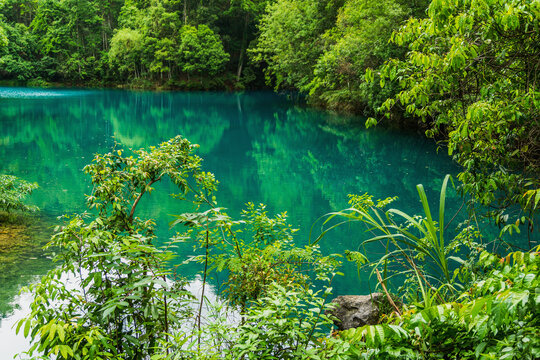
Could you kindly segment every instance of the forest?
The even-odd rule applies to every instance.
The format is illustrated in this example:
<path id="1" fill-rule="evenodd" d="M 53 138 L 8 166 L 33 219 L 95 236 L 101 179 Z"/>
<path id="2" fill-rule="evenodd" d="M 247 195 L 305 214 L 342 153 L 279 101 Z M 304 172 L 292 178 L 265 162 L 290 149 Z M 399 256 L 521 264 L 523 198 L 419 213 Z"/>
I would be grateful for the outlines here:
<path id="1" fill-rule="evenodd" d="M 382 91 L 377 85 L 368 85 L 363 81 L 365 69 L 378 67 L 389 57 L 404 57 L 405 47 L 388 43 L 391 33 L 406 19 L 412 16 L 424 17 L 427 0 L 412 1 L 392 0 L 376 3 L 359 0 L 275 1 L 261 0 L 72 0 L 5 0 L 0 5 L 0 24 L 4 45 L 0 54 L 1 78 L 38 85 L 54 83 L 94 86 L 128 85 L 132 87 L 198 89 L 238 89 L 268 86 L 297 89 L 309 93 L 313 103 L 350 111 L 362 111 L 380 104 L 388 90 Z"/>
<path id="2" fill-rule="evenodd" d="M 83 168 L 93 187 L 84 201 L 88 211 L 64 217 L 45 249 L 54 254 L 58 266 L 26 290 L 34 296 L 30 314 L 18 322 L 16 331 L 33 340 L 28 356 L 52 359 L 540 359 L 540 252 L 538 223 L 540 204 L 540 6 L 539 0 L 187 0 L 1 0 L 0 5 L 0 81 L 9 85 L 108 87 L 169 90 L 243 90 L 267 88 L 299 92 L 310 106 L 364 116 L 361 126 L 410 128 L 434 140 L 459 166 L 458 176 L 442 178 L 437 199 L 428 196 L 422 184 L 415 186 L 422 211 L 413 215 L 394 207 L 395 197 L 377 198 L 370 194 L 349 194 L 349 207 L 329 213 L 317 221 L 316 233 L 307 245 L 296 245 L 294 227 L 287 222 L 287 213 L 269 214 L 265 206 L 247 202 L 239 217 L 230 215 L 218 200 L 219 182 L 198 154 L 199 147 L 181 135 L 146 149 L 126 149 L 117 144 L 109 153 L 98 154 Z M 377 323 L 343 331 L 333 331 L 332 283 L 346 260 L 373 279 L 384 300 Z M 176 234 L 165 244 L 156 244 L 156 222 L 139 210 L 162 182 L 173 184 L 176 198 L 190 211 L 175 215 L 170 225 Z M 39 185 L 8 175 L 0 175 L 0 222 L 11 221 L 13 215 L 39 211 L 25 200 Z M 342 254 L 322 254 L 321 245 L 335 228 L 355 225 L 370 237 Z M 203 294 L 198 298 L 189 292 L 180 268 L 171 266 L 178 246 L 190 243 L 197 254 L 179 262 L 199 265 Z M 446 213 L 450 187 L 461 196 L 467 219 L 452 233 L 453 214 Z M 205 299 L 209 278 L 219 273 L 227 279 L 221 302 Z M 499 236 L 481 234 L 480 222 L 489 220 L 497 229 Z M 385 246 L 384 256 L 373 257 L 369 250 L 374 242 Z M 523 240 L 520 248 L 505 240 L 510 234 Z M 66 273 L 79 281 L 75 290 L 65 282 Z"/>

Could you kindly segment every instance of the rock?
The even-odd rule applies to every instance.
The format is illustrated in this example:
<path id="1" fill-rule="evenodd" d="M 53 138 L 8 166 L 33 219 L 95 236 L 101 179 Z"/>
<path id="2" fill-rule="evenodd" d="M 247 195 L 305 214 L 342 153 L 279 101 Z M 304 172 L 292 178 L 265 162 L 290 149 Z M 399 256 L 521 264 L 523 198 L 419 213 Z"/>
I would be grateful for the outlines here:
<path id="1" fill-rule="evenodd" d="M 333 321 L 340 331 L 343 330 L 360 327 L 366 325 L 373 325 L 378 323 L 379 319 L 379 305 L 384 299 L 382 293 L 374 293 L 370 295 L 351 295 L 339 296 L 331 302 L 338 305 L 328 313 L 338 318 Z"/>

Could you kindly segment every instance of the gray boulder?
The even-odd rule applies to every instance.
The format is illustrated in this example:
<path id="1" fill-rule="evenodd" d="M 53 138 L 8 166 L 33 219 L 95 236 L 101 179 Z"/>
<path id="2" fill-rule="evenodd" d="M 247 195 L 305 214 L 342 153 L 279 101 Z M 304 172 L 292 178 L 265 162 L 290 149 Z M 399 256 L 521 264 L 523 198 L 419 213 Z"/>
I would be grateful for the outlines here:
<path id="1" fill-rule="evenodd" d="M 351 295 L 339 296 L 331 302 L 338 305 L 332 310 L 328 312 L 335 317 L 334 322 L 340 331 L 343 330 L 360 327 L 366 325 L 373 325 L 378 323 L 380 314 L 379 313 L 379 306 L 384 299 L 383 294 L 379 293 L 374 293 L 370 295 Z"/>

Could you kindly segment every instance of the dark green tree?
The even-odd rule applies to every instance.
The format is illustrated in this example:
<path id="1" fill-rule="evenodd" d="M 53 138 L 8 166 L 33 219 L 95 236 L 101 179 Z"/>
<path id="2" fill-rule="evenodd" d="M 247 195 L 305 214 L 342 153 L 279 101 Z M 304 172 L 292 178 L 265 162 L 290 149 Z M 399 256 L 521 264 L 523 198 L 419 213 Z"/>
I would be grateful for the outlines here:
<path id="1" fill-rule="evenodd" d="M 311 101 L 330 108 L 359 112 L 364 111 L 369 112 L 374 108 L 381 104 L 384 98 L 392 94 L 392 87 L 387 87 L 382 94 L 379 86 L 366 83 L 364 76 L 366 67 L 376 68 L 383 64 L 390 57 L 401 57 L 404 53 L 403 48 L 387 43 L 392 33 L 405 19 L 408 14 L 407 8 L 401 5 L 394 0 L 383 0 L 375 2 L 366 0 L 348 0 L 340 10 L 335 27 L 329 30 L 322 36 L 322 40 L 326 43 L 325 50 L 318 59 L 313 68 L 313 76 L 311 82 L 305 87 L 309 92 Z"/>
<path id="2" fill-rule="evenodd" d="M 42 55 L 56 59 L 58 73 L 63 79 L 72 80 L 79 80 L 95 76 L 96 64 L 102 43 L 100 35 L 101 31 L 102 20 L 99 16 L 99 10 L 95 2 L 87 0 L 42 0 L 38 5 L 35 16 L 31 24 L 32 31 L 39 39 L 39 43 Z"/>

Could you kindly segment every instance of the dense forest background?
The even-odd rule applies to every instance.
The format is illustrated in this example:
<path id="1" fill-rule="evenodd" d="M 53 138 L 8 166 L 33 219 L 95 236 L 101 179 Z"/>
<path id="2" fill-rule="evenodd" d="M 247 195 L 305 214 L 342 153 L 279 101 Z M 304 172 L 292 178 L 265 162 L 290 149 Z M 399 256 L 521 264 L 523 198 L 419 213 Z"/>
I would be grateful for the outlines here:
<path id="1" fill-rule="evenodd" d="M 98 86 L 125 85 L 148 88 L 215 89 L 259 88 L 266 86 L 300 90 L 308 94 L 312 104 L 348 111 L 372 113 L 396 88 L 388 85 L 383 91 L 379 85 L 364 82 L 365 68 L 378 68 L 388 58 L 404 58 L 406 48 L 389 43 L 390 36 L 408 17 L 425 17 L 428 1 L 385 0 L 377 2 L 360 0 L 88 0 L 5 0 L 0 3 L 0 79 L 41 85 L 51 82 L 75 85 Z"/>

